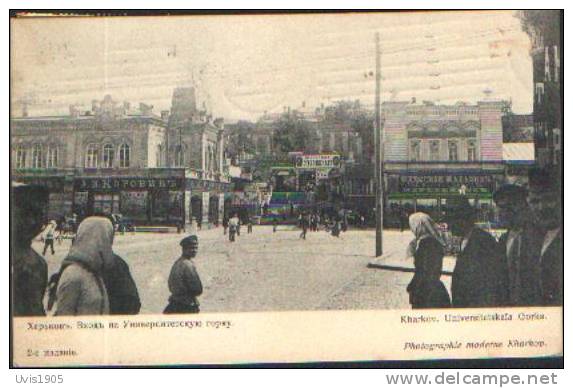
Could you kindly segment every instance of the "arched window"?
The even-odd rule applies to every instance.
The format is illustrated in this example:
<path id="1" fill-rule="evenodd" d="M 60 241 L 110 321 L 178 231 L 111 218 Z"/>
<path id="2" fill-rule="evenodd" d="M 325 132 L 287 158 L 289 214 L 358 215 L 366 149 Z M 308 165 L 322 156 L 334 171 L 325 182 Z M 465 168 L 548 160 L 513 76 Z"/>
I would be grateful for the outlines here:
<path id="1" fill-rule="evenodd" d="M 417 139 L 413 140 L 410 140 L 410 160 L 413 161 L 420 161 L 421 159 L 421 141 Z"/>
<path id="2" fill-rule="evenodd" d="M 56 145 L 50 145 L 48 148 L 47 156 L 47 160 L 46 167 L 49 168 L 56 168 L 58 165 L 58 156 L 59 158 L 58 151 L 58 146 Z"/>
<path id="3" fill-rule="evenodd" d="M 102 160 L 103 164 L 102 168 L 111 168 L 113 167 L 115 150 L 113 145 L 108 143 L 104 145 L 103 150 L 103 158 Z"/>
<path id="4" fill-rule="evenodd" d="M 467 141 L 467 156 L 468 161 L 476 161 L 477 159 L 477 152 L 476 141 L 473 139 Z"/>
<path id="5" fill-rule="evenodd" d="M 174 165 L 176 167 L 184 167 L 185 165 L 185 145 L 178 145 L 175 147 L 175 151 L 174 158 L 175 156 Z"/>
<path id="6" fill-rule="evenodd" d="M 96 168 L 98 167 L 99 157 L 99 153 L 98 146 L 95 144 L 89 144 L 87 147 L 86 152 L 85 167 L 88 168 Z"/>
<path id="7" fill-rule="evenodd" d="M 448 149 L 449 161 L 457 161 L 458 159 L 458 145 L 457 141 L 449 141 L 448 144 Z"/>
<path id="8" fill-rule="evenodd" d="M 42 168 L 44 167 L 43 152 L 43 146 L 40 144 L 35 144 L 33 148 L 32 159 L 32 168 Z"/>
<path id="9" fill-rule="evenodd" d="M 156 154 L 156 167 L 162 167 L 163 163 L 163 144 L 159 144 L 157 145 Z"/>
<path id="10" fill-rule="evenodd" d="M 16 167 L 17 169 L 21 169 L 26 168 L 27 154 L 27 150 L 25 146 L 21 145 L 19 145 L 16 150 Z"/>
<path id="11" fill-rule="evenodd" d="M 120 146 L 119 155 L 120 167 L 125 168 L 130 166 L 130 149 L 129 145 L 124 143 Z"/>

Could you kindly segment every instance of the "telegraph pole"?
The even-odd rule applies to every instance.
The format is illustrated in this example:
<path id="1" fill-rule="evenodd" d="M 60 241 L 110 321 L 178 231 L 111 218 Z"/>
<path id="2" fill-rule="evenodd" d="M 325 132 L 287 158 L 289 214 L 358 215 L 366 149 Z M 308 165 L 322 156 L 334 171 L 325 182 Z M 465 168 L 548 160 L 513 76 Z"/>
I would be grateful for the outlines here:
<path id="1" fill-rule="evenodd" d="M 380 37 L 378 31 L 375 36 L 376 52 L 376 73 L 375 77 L 376 81 L 375 98 L 375 117 L 374 130 L 375 152 L 375 165 L 374 169 L 375 175 L 376 201 L 376 257 L 383 255 L 383 153 L 382 144 L 381 105 L 381 64 Z"/>

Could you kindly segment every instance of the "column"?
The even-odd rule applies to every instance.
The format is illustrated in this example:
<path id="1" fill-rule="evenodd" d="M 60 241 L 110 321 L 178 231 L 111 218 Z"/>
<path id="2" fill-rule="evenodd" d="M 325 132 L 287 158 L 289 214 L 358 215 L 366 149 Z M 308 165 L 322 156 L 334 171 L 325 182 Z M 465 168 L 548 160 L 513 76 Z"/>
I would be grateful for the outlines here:
<path id="1" fill-rule="evenodd" d="M 185 224 L 191 224 L 192 220 L 191 213 L 191 201 L 192 193 L 189 189 L 184 192 L 184 210 L 185 214 L 184 218 L 185 220 Z"/>

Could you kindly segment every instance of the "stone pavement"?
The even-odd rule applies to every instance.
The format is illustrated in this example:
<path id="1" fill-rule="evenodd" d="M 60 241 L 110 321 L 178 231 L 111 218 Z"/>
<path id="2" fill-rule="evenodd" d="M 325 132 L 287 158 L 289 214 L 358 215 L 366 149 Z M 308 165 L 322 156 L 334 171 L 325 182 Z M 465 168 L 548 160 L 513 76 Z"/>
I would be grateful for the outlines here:
<path id="1" fill-rule="evenodd" d="M 245 227 L 235 243 L 230 243 L 220 228 L 199 231 L 200 249 L 195 262 L 204 286 L 204 294 L 199 298 L 202 312 L 233 312 L 302 310 L 383 309 L 410 308 L 406 287 L 414 274 L 400 270 L 368 268 L 368 264 L 374 261 L 374 246 L 375 234 L 373 230 L 351 230 L 336 238 L 325 232 L 309 232 L 305 241 L 299 238 L 300 231 L 291 226 L 280 226 L 277 232 L 273 234 L 271 226 L 255 226 L 252 234 L 247 234 Z M 161 313 L 167 302 L 169 295 L 167 280 L 171 265 L 180 253 L 179 241 L 185 234 L 168 234 L 139 233 L 115 236 L 114 251 L 128 262 L 139 291 L 142 302 L 142 313 Z M 384 231 L 385 250 L 384 263 L 397 267 L 409 268 L 413 266 L 412 259 L 404 259 L 406 247 L 412 236 L 410 232 Z M 70 245 L 68 240 L 60 245 L 56 244 L 56 255 L 46 254 L 50 273 L 56 272 Z M 41 253 L 42 243 L 36 242 L 33 247 Z M 448 288 L 450 277 L 444 275 L 443 280 Z"/>

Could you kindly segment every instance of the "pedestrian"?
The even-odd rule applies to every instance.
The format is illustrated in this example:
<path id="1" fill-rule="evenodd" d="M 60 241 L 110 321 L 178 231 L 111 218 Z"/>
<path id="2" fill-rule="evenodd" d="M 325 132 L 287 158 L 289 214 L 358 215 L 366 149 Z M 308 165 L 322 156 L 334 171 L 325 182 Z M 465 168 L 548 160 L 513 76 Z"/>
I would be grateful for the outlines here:
<path id="1" fill-rule="evenodd" d="M 331 233 L 332 236 L 336 237 L 340 237 L 340 232 L 341 228 L 340 225 L 340 221 L 337 219 L 335 219 L 333 225 Z"/>
<path id="2" fill-rule="evenodd" d="M 225 234 L 226 236 L 229 225 L 229 220 L 227 215 L 225 215 L 222 222 L 224 231 L 224 236 Z"/>
<path id="3" fill-rule="evenodd" d="M 275 218 L 274 217 L 272 222 L 273 228 L 273 232 L 274 234 L 277 230 L 278 224 L 278 220 Z"/>
<path id="4" fill-rule="evenodd" d="M 496 241 L 492 236 L 475 225 L 476 217 L 476 211 L 465 197 L 457 197 L 450 203 L 452 211 L 447 217 L 447 222 L 451 229 L 452 234 L 462 238 L 461 248 L 457 258 L 452 278 L 451 290 L 453 307 L 459 308 L 470 307 L 496 307 L 504 304 L 504 286 L 503 277 L 504 271 L 503 254 Z"/>
<path id="5" fill-rule="evenodd" d="M 54 237 L 57 225 L 55 220 L 51 220 L 47 225 L 45 229 L 44 230 L 44 241 L 43 256 L 45 256 L 47 251 L 48 247 L 50 247 L 52 255 L 56 254 L 55 253 L 54 244 Z"/>
<path id="6" fill-rule="evenodd" d="M 247 233 L 250 234 L 252 233 L 253 229 L 252 219 L 249 216 L 247 226 L 248 230 L 247 228 Z"/>
<path id="7" fill-rule="evenodd" d="M 46 260 L 32 248 L 32 240 L 41 232 L 44 212 L 48 202 L 48 190 L 43 186 L 18 183 L 12 183 L 11 187 L 12 213 L 11 253 L 10 258 L 12 270 L 12 311 L 15 316 L 45 316 L 45 311 L 43 305 L 43 299 L 48 279 L 48 270 Z"/>
<path id="8" fill-rule="evenodd" d="M 540 243 L 535 249 L 535 254 L 533 262 L 525 264 L 530 268 L 530 273 L 535 274 L 533 282 L 530 286 L 536 305 L 551 306 L 559 306 L 563 304 L 563 230 L 561 194 L 559 182 L 561 178 L 557 171 L 549 169 L 532 168 L 529 173 L 529 191 L 527 200 L 533 216 L 535 227 Z"/>
<path id="9" fill-rule="evenodd" d="M 237 216 L 235 214 L 229 221 L 229 240 L 232 242 L 236 241 L 235 240 L 235 236 L 237 232 L 239 224 L 239 220 Z"/>
<path id="10" fill-rule="evenodd" d="M 110 302 L 104 279 L 106 271 L 114 267 L 115 258 L 112 248 L 114 230 L 112 222 L 106 217 L 91 216 L 84 219 L 79 225 L 75 241 L 61 266 L 55 288 L 55 304 L 52 300 L 54 316 L 106 315 L 110 313 Z"/>
<path id="11" fill-rule="evenodd" d="M 442 271 L 443 260 L 446 243 L 439 232 L 437 226 L 431 218 L 426 213 L 415 213 L 410 216 L 409 221 L 410 228 L 415 237 L 409 245 L 409 255 L 414 258 L 415 275 L 407 287 L 410 303 L 413 309 L 428 308 L 444 308 L 451 307 L 450 297 L 446 288 L 440 279 Z"/>
<path id="12" fill-rule="evenodd" d="M 308 219 L 309 218 L 305 215 L 301 215 L 300 221 L 300 225 L 302 230 L 301 235 L 300 233 L 299 238 L 306 240 L 306 236 L 309 224 Z"/>
<path id="13" fill-rule="evenodd" d="M 531 304 L 530 292 L 527 279 L 532 279 L 528 273 L 532 267 L 525 265 L 534 261 L 531 255 L 534 255 L 538 232 L 533 227 L 532 216 L 527 203 L 527 191 L 524 187 L 508 184 L 500 187 L 492 196 L 495 203 L 497 216 L 502 225 L 507 228 L 507 232 L 501 236 L 499 241 L 500 247 L 505 256 L 504 279 L 505 304 L 511 306 L 523 306 Z"/>
<path id="14" fill-rule="evenodd" d="M 180 244 L 182 251 L 181 256 L 176 260 L 171 269 L 168 281 L 168 286 L 171 293 L 168 304 L 164 311 L 164 314 L 180 314 L 199 313 L 199 304 L 197 297 L 202 294 L 203 289 L 201 281 L 194 264 L 192 260 L 196 257 L 198 250 L 198 237 L 194 234 L 181 240 Z"/>

